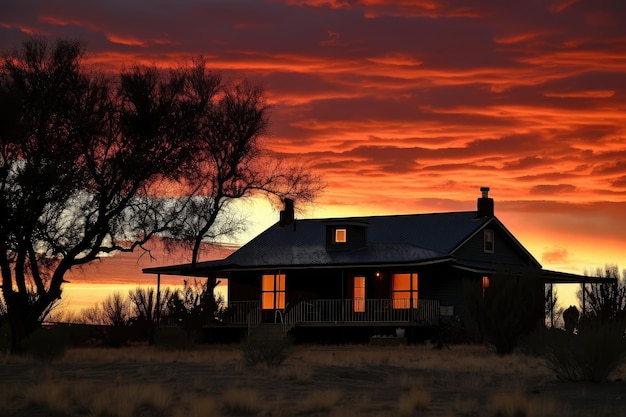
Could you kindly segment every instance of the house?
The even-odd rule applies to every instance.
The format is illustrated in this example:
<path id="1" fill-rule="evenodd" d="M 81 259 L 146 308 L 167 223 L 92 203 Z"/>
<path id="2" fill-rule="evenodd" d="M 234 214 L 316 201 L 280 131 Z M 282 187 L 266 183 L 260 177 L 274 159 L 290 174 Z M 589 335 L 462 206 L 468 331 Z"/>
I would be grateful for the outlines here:
<path id="1" fill-rule="evenodd" d="M 413 336 L 417 330 L 440 324 L 442 320 L 470 323 L 471 319 L 466 306 L 466 284 L 474 285 L 475 291 L 485 290 L 493 274 L 500 270 L 522 273 L 541 273 L 546 282 L 577 282 L 581 277 L 543 270 L 539 263 L 494 214 L 494 200 L 488 196 L 489 188 L 484 187 L 475 210 L 457 212 L 320 219 L 295 219 L 293 201 L 287 199 L 279 221 L 223 260 L 143 269 L 143 273 L 202 277 L 228 283 L 228 313 L 223 319 L 223 327 L 245 329 L 250 333 L 262 323 L 274 323 L 304 339 L 317 337 L 358 339 L 377 334 L 391 334 L 397 327 L 408 331 Z"/>

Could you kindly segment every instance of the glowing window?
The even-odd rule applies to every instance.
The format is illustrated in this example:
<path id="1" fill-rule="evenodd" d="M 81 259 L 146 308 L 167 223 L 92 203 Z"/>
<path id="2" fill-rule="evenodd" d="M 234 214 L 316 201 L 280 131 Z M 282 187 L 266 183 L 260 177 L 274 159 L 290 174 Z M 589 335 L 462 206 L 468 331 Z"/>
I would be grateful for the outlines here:
<path id="1" fill-rule="evenodd" d="M 340 229 L 335 229 L 334 242 L 335 243 L 346 243 L 347 241 L 347 232 L 345 228 L 338 228 Z"/>
<path id="2" fill-rule="evenodd" d="M 418 308 L 418 273 L 405 273 L 403 274 L 392 274 L 392 304 L 394 309 L 399 309 Z"/>
<path id="3" fill-rule="evenodd" d="M 482 293 L 484 299 L 486 289 L 489 288 L 489 277 L 487 276 L 483 276 L 482 279 Z"/>
<path id="4" fill-rule="evenodd" d="M 365 277 L 354 277 L 354 292 L 353 299 L 354 307 L 354 312 L 365 312 Z"/>
<path id="5" fill-rule="evenodd" d="M 487 253 L 494 253 L 494 234 L 493 230 L 490 230 L 486 229 L 483 234 L 484 240 L 484 252 Z"/>
<path id="6" fill-rule="evenodd" d="M 285 274 L 266 274 L 262 276 L 262 309 L 285 309 L 285 288 L 286 278 Z"/>

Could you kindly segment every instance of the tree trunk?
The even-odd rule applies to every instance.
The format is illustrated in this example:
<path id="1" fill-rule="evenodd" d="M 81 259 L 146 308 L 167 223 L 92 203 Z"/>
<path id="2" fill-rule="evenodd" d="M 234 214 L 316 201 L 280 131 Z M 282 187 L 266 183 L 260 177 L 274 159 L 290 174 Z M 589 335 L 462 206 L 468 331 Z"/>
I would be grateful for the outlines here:
<path id="1" fill-rule="evenodd" d="M 7 315 L 9 319 L 11 345 L 10 346 L 10 352 L 13 354 L 18 354 L 22 352 L 22 343 L 26 337 L 35 331 L 38 325 L 38 315 L 34 313 L 32 306 L 29 305 L 28 296 L 29 295 L 9 290 L 3 292 L 7 308 Z"/>

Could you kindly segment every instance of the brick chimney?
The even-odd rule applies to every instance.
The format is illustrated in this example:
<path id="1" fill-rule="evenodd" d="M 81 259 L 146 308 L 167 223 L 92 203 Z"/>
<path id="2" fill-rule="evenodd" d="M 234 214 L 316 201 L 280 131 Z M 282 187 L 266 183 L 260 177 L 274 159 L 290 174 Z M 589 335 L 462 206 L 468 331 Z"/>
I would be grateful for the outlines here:
<path id="1" fill-rule="evenodd" d="M 487 187 L 481 187 L 482 196 L 477 199 L 477 217 L 490 217 L 494 216 L 494 200 L 488 197 L 488 194 L 491 188 Z"/>
<path id="2" fill-rule="evenodd" d="M 279 225 L 282 227 L 286 226 L 294 222 L 295 217 L 294 210 L 294 200 L 287 198 L 283 198 L 284 206 L 284 210 L 280 211 Z"/>

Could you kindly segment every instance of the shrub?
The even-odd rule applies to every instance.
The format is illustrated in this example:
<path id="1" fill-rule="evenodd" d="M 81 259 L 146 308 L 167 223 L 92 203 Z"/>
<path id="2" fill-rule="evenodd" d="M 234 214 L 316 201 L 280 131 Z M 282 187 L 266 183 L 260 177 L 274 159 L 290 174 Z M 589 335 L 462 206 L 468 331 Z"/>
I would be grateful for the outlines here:
<path id="1" fill-rule="evenodd" d="M 8 320 L 5 316 L 0 316 L 0 354 L 9 352 L 11 345 L 11 333 L 10 326 Z"/>
<path id="2" fill-rule="evenodd" d="M 553 329 L 547 332 L 544 342 L 545 346 L 543 355 L 546 359 L 547 367 L 553 372 L 558 379 L 566 381 L 583 381 L 602 382 L 608 380 L 609 375 L 617 368 L 626 356 L 626 341 L 623 330 L 625 325 L 620 322 L 605 322 L 597 320 L 582 320 L 577 334 L 570 334 L 561 330 Z"/>
<path id="3" fill-rule="evenodd" d="M 257 389 L 243 387 L 241 388 L 230 388 L 225 390 L 222 394 L 221 398 L 223 410 L 223 413 L 227 415 L 246 416 L 256 415 L 262 410 L 264 401 Z"/>
<path id="4" fill-rule="evenodd" d="M 63 356 L 70 343 L 70 339 L 68 331 L 62 328 L 39 328 L 32 333 L 22 342 L 22 346 L 24 353 L 44 363 L 48 363 Z"/>
<path id="5" fill-rule="evenodd" d="M 190 333 L 178 325 L 168 326 L 161 327 L 156 330 L 154 343 L 157 347 L 168 350 L 189 350 L 195 348 L 195 335 Z"/>
<path id="6" fill-rule="evenodd" d="M 270 338 L 249 338 L 243 342 L 243 358 L 246 365 L 251 366 L 255 366 L 260 364 L 264 364 L 268 366 L 279 366 L 287 358 L 289 350 L 293 344 L 293 339 L 289 336 L 278 339 Z"/>
<path id="7" fill-rule="evenodd" d="M 478 330 L 487 342 L 494 346 L 499 355 L 509 354 L 516 348 L 522 339 L 531 333 L 542 322 L 544 314 L 543 284 L 539 278 L 531 272 L 520 274 L 503 271 L 499 271 L 489 279 L 489 286 L 482 289 L 473 282 L 467 282 L 466 287 L 466 293 L 468 297 L 468 307 L 478 326 Z"/>

